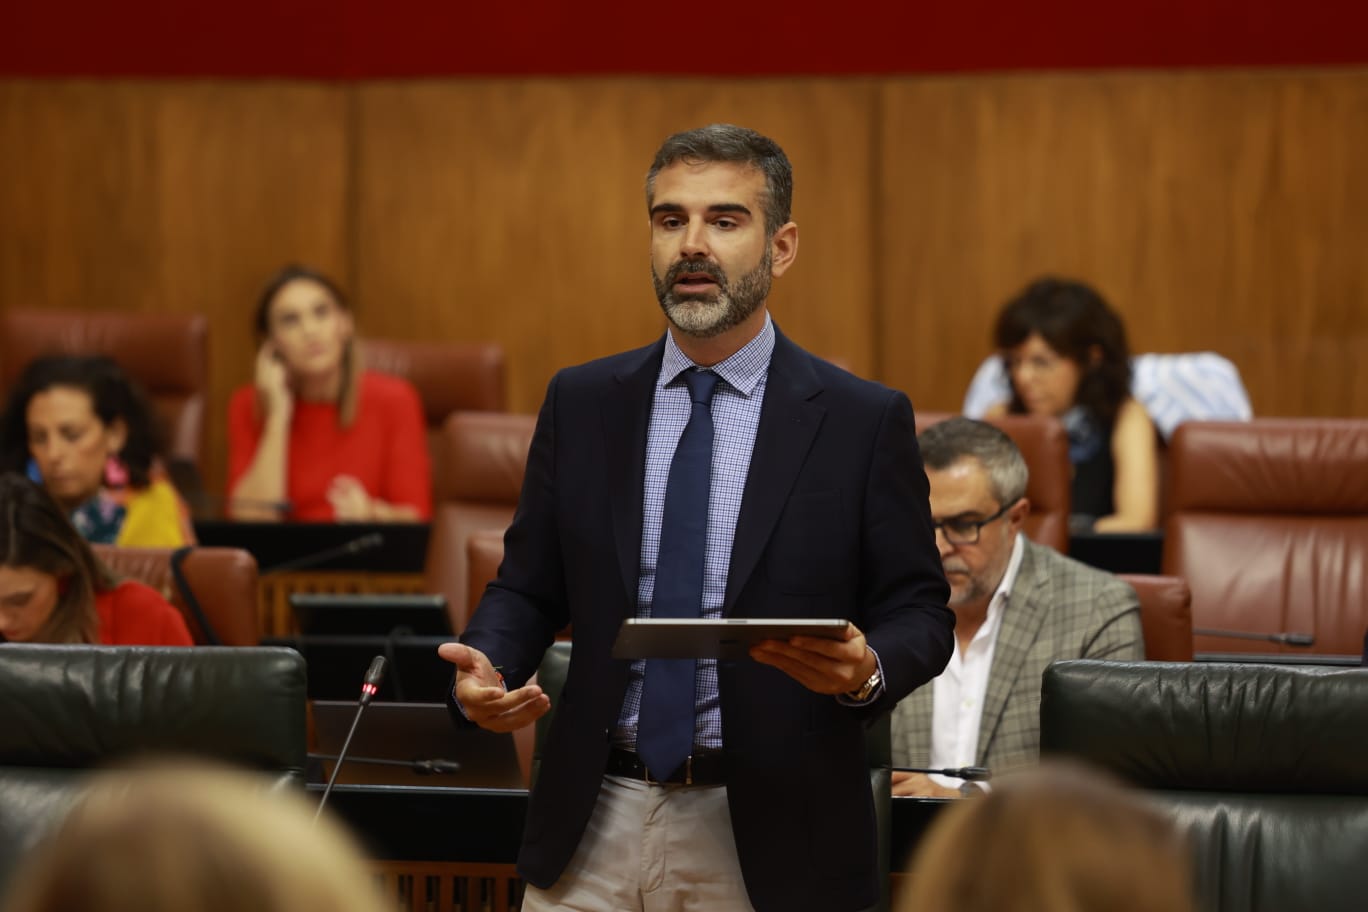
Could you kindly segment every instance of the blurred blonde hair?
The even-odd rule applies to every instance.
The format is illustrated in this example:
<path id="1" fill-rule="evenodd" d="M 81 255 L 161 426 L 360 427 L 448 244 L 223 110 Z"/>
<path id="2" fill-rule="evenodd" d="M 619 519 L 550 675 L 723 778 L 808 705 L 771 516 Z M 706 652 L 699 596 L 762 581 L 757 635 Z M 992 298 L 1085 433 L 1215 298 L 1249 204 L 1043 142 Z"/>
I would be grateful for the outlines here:
<path id="1" fill-rule="evenodd" d="M 898 905 L 899 912 L 1174 912 L 1191 912 L 1194 908 L 1191 862 L 1185 843 L 1171 822 L 1106 777 L 1075 764 L 1051 764 L 1001 781 L 988 796 L 959 802 L 936 822 L 917 852 Z"/>
<path id="2" fill-rule="evenodd" d="M 359 849 L 338 825 L 325 817 L 313 826 L 313 808 L 300 793 L 276 787 L 251 774 L 212 767 L 181 764 L 102 773 L 55 832 L 20 868 L 5 912 L 71 912 L 77 910 L 119 912 L 393 912 L 381 899 Z"/>

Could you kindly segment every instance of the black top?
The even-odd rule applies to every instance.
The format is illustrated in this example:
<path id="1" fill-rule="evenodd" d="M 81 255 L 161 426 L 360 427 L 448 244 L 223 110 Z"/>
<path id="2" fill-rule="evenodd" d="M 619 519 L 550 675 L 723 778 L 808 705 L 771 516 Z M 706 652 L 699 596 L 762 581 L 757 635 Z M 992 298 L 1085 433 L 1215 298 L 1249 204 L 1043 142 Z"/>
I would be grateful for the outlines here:
<path id="1" fill-rule="evenodd" d="M 1070 443 L 1070 458 L 1073 468 L 1071 495 L 1071 529 L 1088 530 L 1097 518 L 1114 513 L 1114 486 L 1115 470 L 1110 443 L 1112 427 L 1088 420 L 1065 423 Z"/>

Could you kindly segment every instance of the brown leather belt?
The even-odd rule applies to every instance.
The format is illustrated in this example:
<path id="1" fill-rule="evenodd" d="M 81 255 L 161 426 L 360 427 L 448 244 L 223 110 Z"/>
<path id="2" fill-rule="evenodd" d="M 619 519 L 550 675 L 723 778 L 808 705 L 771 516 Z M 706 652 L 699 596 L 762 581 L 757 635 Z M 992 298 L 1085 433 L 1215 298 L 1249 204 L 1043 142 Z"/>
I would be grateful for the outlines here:
<path id="1" fill-rule="evenodd" d="M 605 774 L 635 779 L 655 784 L 718 785 L 726 783 L 722 751 L 706 752 L 689 756 L 676 772 L 667 779 L 659 780 L 652 775 L 637 753 L 619 748 L 611 748 L 605 770 Z"/>

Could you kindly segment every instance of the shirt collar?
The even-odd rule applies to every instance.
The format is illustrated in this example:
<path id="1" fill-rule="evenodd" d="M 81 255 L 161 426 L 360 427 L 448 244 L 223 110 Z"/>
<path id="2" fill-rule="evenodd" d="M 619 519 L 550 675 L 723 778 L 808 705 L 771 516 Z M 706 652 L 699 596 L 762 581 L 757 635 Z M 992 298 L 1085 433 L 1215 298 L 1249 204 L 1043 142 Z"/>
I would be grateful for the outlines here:
<path id="1" fill-rule="evenodd" d="M 1009 602 L 1024 556 L 1024 546 L 1021 532 L 1014 539 L 1013 549 L 1003 576 L 989 604 L 988 612 L 982 629 L 995 638 L 1003 611 Z"/>
<path id="2" fill-rule="evenodd" d="M 743 347 L 725 360 L 708 368 L 716 373 L 733 389 L 748 398 L 768 369 L 775 343 L 775 333 L 770 316 L 766 312 L 764 324 L 759 333 Z M 698 366 L 685 355 L 676 344 L 672 334 L 667 331 L 663 360 L 656 388 L 663 388 L 677 380 L 684 371 Z"/>

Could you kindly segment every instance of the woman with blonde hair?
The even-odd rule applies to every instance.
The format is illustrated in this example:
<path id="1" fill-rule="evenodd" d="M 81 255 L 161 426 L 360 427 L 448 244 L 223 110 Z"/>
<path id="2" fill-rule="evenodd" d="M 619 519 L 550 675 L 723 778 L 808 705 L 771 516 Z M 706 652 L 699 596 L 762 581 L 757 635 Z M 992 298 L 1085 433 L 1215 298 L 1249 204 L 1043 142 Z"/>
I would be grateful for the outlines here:
<path id="1" fill-rule="evenodd" d="M 1194 906 L 1191 864 L 1186 844 L 1170 821 L 1100 774 L 1070 764 L 1046 764 L 1039 769 L 1003 779 L 987 797 L 964 800 L 943 812 L 918 849 L 897 908 L 901 912 L 1193 912 Z"/>
<path id="2" fill-rule="evenodd" d="M 313 825 L 313 810 L 301 794 L 285 791 L 247 773 L 200 766 L 160 766 L 102 773 L 53 835 L 20 866 L 5 912 L 185 912 L 391 912 L 393 907 L 383 904 L 356 844 L 326 816 Z"/>
<path id="3" fill-rule="evenodd" d="M 236 519 L 309 521 L 425 521 L 431 513 L 431 474 L 422 406 L 416 390 L 404 379 L 361 369 L 352 311 L 338 286 L 318 271 L 295 265 L 286 267 L 268 283 L 256 307 L 254 326 L 259 343 L 253 383 L 236 390 L 229 403 L 229 513 Z"/>

